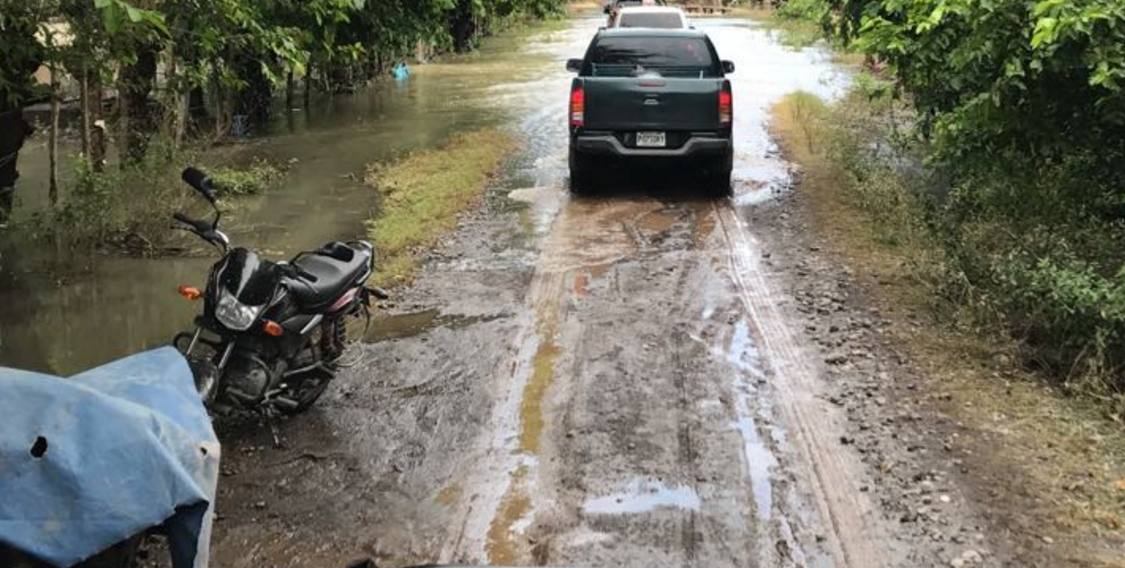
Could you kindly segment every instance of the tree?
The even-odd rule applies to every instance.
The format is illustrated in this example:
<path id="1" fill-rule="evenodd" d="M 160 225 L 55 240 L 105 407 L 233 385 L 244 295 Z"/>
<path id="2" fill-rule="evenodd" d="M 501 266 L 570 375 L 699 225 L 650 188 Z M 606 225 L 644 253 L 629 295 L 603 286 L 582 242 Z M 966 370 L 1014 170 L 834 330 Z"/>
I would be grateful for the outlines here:
<path id="1" fill-rule="evenodd" d="M 40 5 L 26 0 L 0 0 L 0 45 L 6 46 L 0 52 L 0 222 L 4 222 L 11 207 L 12 192 L 18 177 L 17 163 L 20 149 L 32 131 L 22 114 L 23 107 L 46 94 L 36 86 L 33 74 L 45 60 L 45 50 L 35 36 L 44 17 Z"/>

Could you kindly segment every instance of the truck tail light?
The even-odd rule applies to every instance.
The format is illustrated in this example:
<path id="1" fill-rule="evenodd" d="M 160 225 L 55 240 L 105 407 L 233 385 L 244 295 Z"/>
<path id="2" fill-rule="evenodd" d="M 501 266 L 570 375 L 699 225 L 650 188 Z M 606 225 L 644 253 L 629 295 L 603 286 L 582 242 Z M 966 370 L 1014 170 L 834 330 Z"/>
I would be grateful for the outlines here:
<path id="1" fill-rule="evenodd" d="M 584 124 L 585 98 L 584 86 L 580 84 L 575 84 L 572 88 L 570 96 L 570 102 L 569 123 L 571 127 L 582 127 Z"/>
<path id="2" fill-rule="evenodd" d="M 733 118 L 733 99 L 730 82 L 725 81 L 719 93 L 718 104 L 720 123 L 724 126 L 728 126 L 732 124 Z"/>

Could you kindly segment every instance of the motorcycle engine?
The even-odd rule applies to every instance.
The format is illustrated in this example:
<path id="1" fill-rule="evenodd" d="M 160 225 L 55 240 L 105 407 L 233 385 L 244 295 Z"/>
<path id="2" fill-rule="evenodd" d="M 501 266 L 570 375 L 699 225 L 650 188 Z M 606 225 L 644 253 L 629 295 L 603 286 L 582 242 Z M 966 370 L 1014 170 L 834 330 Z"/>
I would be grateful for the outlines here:
<path id="1" fill-rule="evenodd" d="M 256 359 L 244 359 L 230 369 L 227 374 L 227 390 L 233 390 L 247 398 L 257 400 L 263 398 L 270 383 L 270 370 L 260 361 Z"/>

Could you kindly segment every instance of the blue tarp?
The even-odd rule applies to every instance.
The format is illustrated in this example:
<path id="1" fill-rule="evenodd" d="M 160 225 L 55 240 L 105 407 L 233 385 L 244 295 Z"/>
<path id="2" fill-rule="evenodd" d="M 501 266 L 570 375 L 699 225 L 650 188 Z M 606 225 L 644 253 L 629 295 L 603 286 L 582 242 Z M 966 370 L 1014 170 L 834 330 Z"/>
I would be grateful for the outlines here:
<path id="1" fill-rule="evenodd" d="M 133 355 L 67 379 L 0 367 L 0 542 L 57 566 L 67 568 L 117 543 L 153 527 L 163 526 L 168 534 L 175 568 L 206 567 L 221 448 L 195 389 L 191 371 L 181 353 L 170 347 Z"/>
<path id="2" fill-rule="evenodd" d="M 410 78 L 410 71 L 408 67 L 405 62 L 398 62 L 392 69 L 392 76 L 397 80 L 401 81 Z"/>

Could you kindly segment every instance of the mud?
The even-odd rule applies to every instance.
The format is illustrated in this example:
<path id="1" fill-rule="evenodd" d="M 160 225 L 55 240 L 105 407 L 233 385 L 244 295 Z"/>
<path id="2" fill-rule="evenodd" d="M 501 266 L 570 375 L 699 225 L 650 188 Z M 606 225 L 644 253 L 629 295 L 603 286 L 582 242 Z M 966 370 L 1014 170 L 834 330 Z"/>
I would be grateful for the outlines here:
<path id="1" fill-rule="evenodd" d="M 738 145 L 735 197 L 717 202 L 698 198 L 689 172 L 675 180 L 635 176 L 595 198 L 573 199 L 566 194 L 565 149 L 565 58 L 579 55 L 601 17 L 572 20 L 570 29 L 532 40 L 531 48 L 557 63 L 536 79 L 497 86 L 522 113 L 512 124 L 530 143 L 484 201 L 431 255 L 412 289 L 398 291 L 359 350 L 361 363 L 343 375 L 311 412 L 276 425 L 283 447 L 272 449 L 270 428 L 260 424 L 224 425 L 225 464 L 213 550 L 215 566 L 337 566 L 361 556 L 391 567 L 432 562 L 539 565 L 716 566 L 935 566 L 1001 563 L 1005 536 L 994 534 L 952 478 L 933 464 L 929 440 L 903 430 L 860 431 L 857 419 L 875 421 L 903 412 L 896 396 L 871 386 L 870 403 L 840 403 L 840 388 L 861 392 L 897 369 L 894 354 L 867 342 L 877 331 L 877 316 L 850 316 L 837 274 L 807 263 L 779 224 L 793 179 L 766 133 L 765 110 L 775 98 L 800 87 L 832 96 L 846 81 L 819 51 L 788 52 L 746 21 L 702 21 L 724 56 L 735 60 Z M 828 289 L 823 299 L 793 284 L 801 273 Z M 820 333 L 821 325 L 845 329 L 858 343 L 838 343 Z"/>

